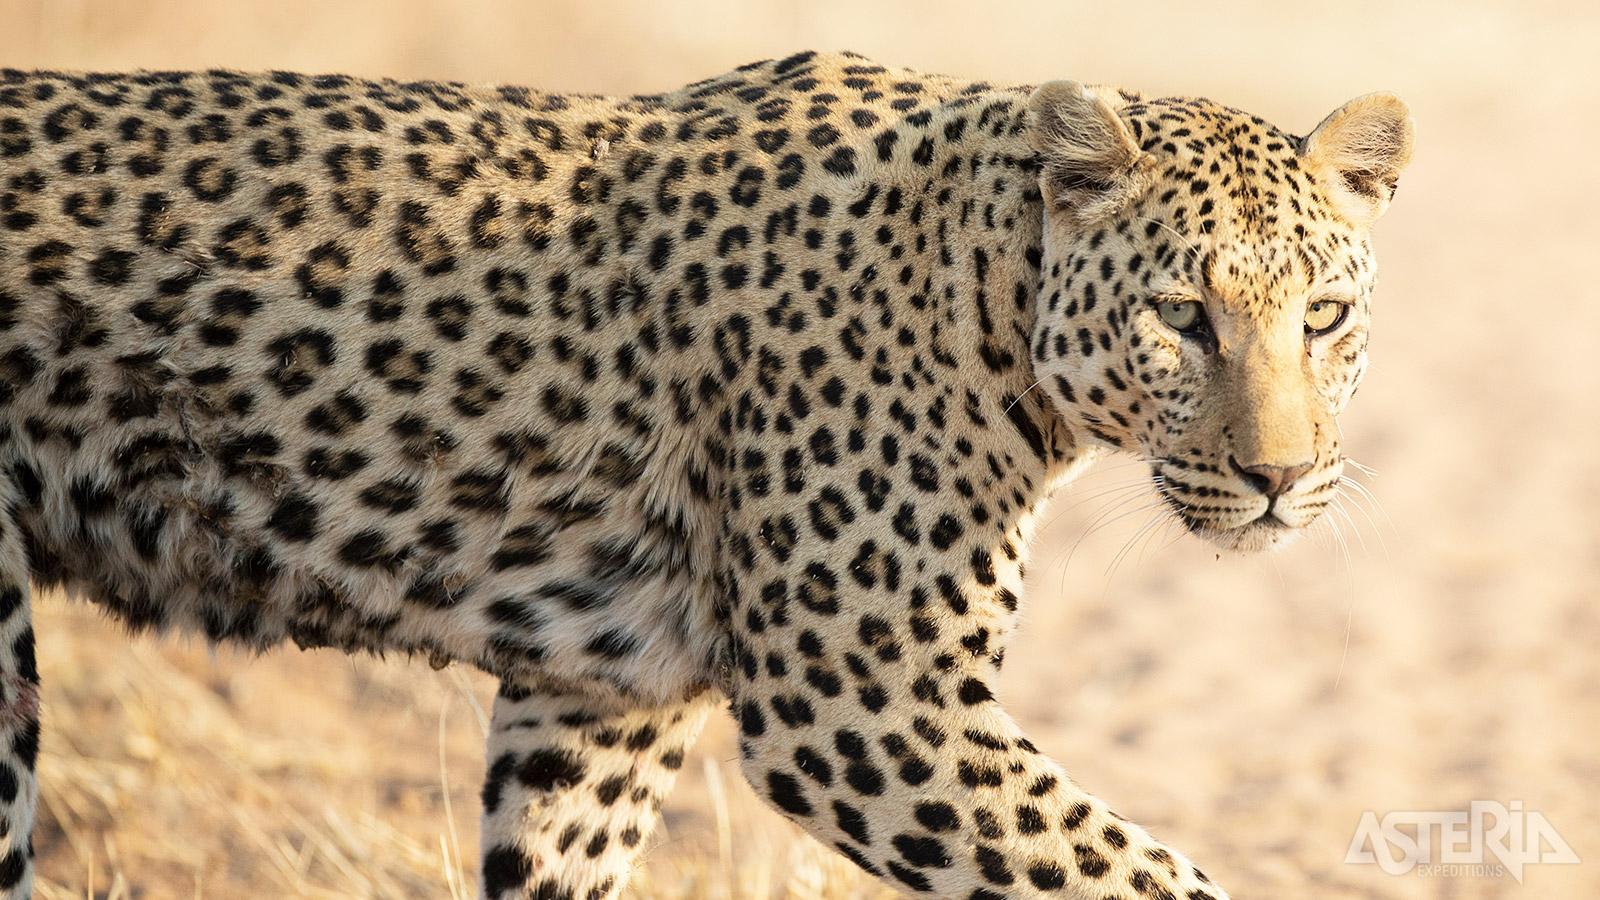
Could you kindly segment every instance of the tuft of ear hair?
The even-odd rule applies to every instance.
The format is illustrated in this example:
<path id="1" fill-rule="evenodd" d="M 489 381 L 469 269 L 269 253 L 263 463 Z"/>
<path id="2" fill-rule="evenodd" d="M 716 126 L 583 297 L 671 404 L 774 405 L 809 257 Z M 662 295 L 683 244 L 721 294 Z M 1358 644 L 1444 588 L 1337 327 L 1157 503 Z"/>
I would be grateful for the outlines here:
<path id="1" fill-rule="evenodd" d="M 1337 205 L 1346 218 L 1359 223 L 1370 223 L 1383 214 L 1393 196 L 1399 176 L 1409 162 L 1412 154 L 1415 125 L 1408 105 L 1391 93 L 1373 93 L 1355 98 L 1325 118 L 1302 143 L 1299 154 L 1301 158 L 1327 174 L 1328 187 Z"/>
<path id="2" fill-rule="evenodd" d="M 1041 163 L 1041 189 L 1048 206 L 1078 228 L 1113 215 L 1146 188 L 1155 160 L 1142 152 L 1124 122 L 1104 99 L 1077 81 L 1059 80 L 1039 85 L 1028 101 L 1029 140 Z"/>

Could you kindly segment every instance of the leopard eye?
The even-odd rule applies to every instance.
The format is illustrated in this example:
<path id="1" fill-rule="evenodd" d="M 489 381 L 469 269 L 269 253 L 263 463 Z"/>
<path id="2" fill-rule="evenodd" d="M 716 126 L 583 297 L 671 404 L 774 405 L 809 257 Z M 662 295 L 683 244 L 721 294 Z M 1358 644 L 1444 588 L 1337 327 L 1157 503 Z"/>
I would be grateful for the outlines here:
<path id="1" fill-rule="evenodd" d="M 1192 335 L 1206 332 L 1207 326 L 1202 303 L 1192 300 L 1163 300 L 1156 303 L 1158 313 L 1165 324 L 1182 333 Z"/>
<path id="2" fill-rule="evenodd" d="M 1342 324 L 1347 315 L 1349 304 L 1334 300 L 1320 300 L 1309 304 L 1305 318 L 1305 330 L 1308 335 L 1314 336 L 1328 333 Z"/>

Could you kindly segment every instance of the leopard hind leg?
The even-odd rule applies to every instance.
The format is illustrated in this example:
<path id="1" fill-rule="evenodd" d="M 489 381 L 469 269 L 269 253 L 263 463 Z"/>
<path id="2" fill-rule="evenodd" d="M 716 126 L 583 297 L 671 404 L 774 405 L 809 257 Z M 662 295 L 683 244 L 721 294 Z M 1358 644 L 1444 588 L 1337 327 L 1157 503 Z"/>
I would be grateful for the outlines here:
<path id="1" fill-rule="evenodd" d="M 709 691 L 685 702 L 645 708 L 584 695 L 531 692 L 503 684 L 496 699 L 488 746 L 488 771 L 483 791 L 481 896 L 493 900 L 534 897 L 544 900 L 604 900 L 618 895 L 657 817 L 662 799 L 671 789 L 688 748 L 722 697 Z"/>

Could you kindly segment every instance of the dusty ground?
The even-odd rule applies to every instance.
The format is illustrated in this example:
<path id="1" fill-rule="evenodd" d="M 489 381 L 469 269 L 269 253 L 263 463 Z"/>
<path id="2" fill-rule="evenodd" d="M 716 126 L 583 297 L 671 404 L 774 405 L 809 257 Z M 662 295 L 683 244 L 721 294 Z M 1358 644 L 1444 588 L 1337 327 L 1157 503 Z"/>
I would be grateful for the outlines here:
<path id="1" fill-rule="evenodd" d="M 1350 3 L 1336 5 L 1132 3 L 966 3 L 549 2 L 115 0 L 0 0 L 0 65 L 68 67 L 269 67 L 528 83 L 565 90 L 654 91 L 796 47 L 854 48 L 887 62 L 1006 81 L 1070 77 L 1218 97 L 1302 132 L 1352 94 L 1394 89 L 1413 103 L 1420 130 L 1418 156 L 1377 236 L 1384 263 L 1373 372 L 1345 421 L 1347 448 L 1379 474 L 1362 480 L 1378 502 L 1347 501 L 1341 533 L 1270 558 L 1220 559 L 1192 542 L 1140 537 L 1140 496 L 1110 507 L 1097 492 L 1139 479 L 1136 467 L 1109 468 L 1058 499 L 1036 557 L 1026 625 L 1003 679 L 1005 697 L 1039 742 L 1089 787 L 1193 856 L 1238 898 L 1592 898 L 1600 895 L 1600 477 L 1594 448 L 1600 437 L 1600 300 L 1593 271 L 1600 240 L 1600 188 L 1591 147 L 1600 137 L 1600 15 L 1592 4 Z M 452 670 L 288 652 L 255 661 L 178 643 L 129 642 L 87 610 L 51 598 L 38 604 L 47 709 L 42 897 L 471 897 L 484 679 Z M 709 733 L 670 808 L 664 839 L 632 890 L 649 897 L 869 897 L 881 892 L 761 810 L 738 782 L 727 727 Z M 1473 800 L 1517 801 L 1542 814 L 1584 861 L 1500 876 L 1393 875 L 1342 861 L 1363 812 L 1462 810 Z"/>

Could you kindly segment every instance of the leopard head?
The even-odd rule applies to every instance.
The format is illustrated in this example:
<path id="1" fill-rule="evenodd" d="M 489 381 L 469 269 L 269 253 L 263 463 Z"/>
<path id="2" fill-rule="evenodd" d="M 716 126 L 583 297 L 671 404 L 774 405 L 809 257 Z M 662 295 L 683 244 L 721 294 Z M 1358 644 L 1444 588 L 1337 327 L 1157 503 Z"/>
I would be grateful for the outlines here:
<path id="1" fill-rule="evenodd" d="M 1029 138 L 1036 153 L 1045 219 L 1041 282 L 1032 351 L 1035 374 L 1071 430 L 1087 441 L 1141 454 L 1170 510 L 1193 532 L 1227 549 L 1254 550 L 1278 546 L 1305 530 L 1333 500 L 1344 465 L 1336 419 L 1364 375 L 1375 266 L 1369 227 L 1385 211 L 1412 150 L 1413 124 L 1407 105 L 1389 93 L 1361 96 L 1332 113 L 1305 139 L 1290 135 L 1253 116 L 1200 99 L 1145 99 L 1053 81 L 1038 88 L 1029 100 Z"/>

